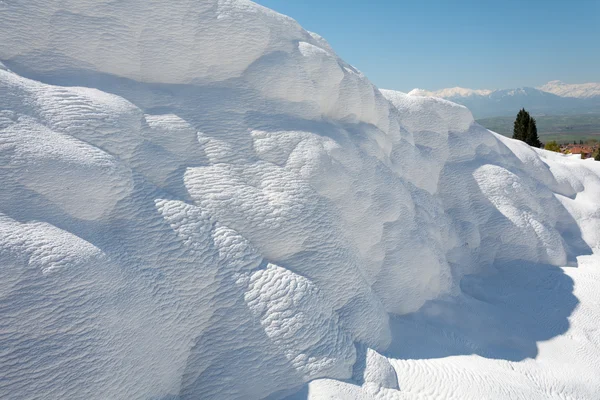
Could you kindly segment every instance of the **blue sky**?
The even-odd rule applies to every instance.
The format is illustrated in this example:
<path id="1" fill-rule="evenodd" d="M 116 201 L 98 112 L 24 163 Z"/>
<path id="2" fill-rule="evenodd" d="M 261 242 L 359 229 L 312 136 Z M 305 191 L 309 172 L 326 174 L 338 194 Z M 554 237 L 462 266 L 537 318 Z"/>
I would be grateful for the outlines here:
<path id="1" fill-rule="evenodd" d="M 524 86 L 537 86 L 556 79 L 571 83 L 600 82 L 600 0 L 547 1 L 535 0 L 498 0 L 494 1 L 452 0 L 257 0 L 258 3 L 294 18 L 306 29 L 316 32 L 325 37 L 341 57 L 362 71 L 379 87 L 407 91 L 417 87 L 430 90 L 459 86 L 480 89 L 510 88 Z"/>

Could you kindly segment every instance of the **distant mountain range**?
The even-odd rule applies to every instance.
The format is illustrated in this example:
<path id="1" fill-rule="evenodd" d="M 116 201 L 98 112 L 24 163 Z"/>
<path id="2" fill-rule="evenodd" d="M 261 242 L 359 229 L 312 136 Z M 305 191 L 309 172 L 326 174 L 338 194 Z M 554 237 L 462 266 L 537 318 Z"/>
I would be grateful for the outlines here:
<path id="1" fill-rule="evenodd" d="M 546 84 L 537 88 L 537 89 L 563 97 L 584 98 L 600 97 L 600 83 L 569 84 L 567 84 L 559 80 L 555 80 L 549 82 Z"/>
<path id="2" fill-rule="evenodd" d="M 477 90 L 457 87 L 444 89 L 432 92 L 420 89 L 413 89 L 408 95 L 421 96 L 429 96 L 440 97 L 467 106 L 477 119 L 482 118 L 513 115 L 522 107 L 535 114 L 542 115 L 555 115 L 593 113 L 600 113 L 600 83 L 570 84 L 559 81 L 552 81 L 538 88 L 526 87 L 514 89 L 492 90 L 481 89 Z"/>

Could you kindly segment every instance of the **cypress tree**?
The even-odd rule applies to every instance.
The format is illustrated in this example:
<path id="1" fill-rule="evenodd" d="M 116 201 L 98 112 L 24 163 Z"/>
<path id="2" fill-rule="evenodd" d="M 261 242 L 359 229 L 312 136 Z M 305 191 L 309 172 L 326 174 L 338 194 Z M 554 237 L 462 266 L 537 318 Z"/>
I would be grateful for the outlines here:
<path id="1" fill-rule="evenodd" d="M 541 147 L 541 143 L 537 132 L 536 120 L 534 118 L 530 117 L 528 122 L 527 133 L 525 141 L 528 144 L 533 147 Z"/>
<path id="2" fill-rule="evenodd" d="M 531 146 L 540 147 L 542 144 L 539 139 L 536 122 L 523 107 L 518 113 L 516 118 L 514 122 L 513 133 L 513 139 L 517 139 L 525 142 Z"/>
<path id="3" fill-rule="evenodd" d="M 513 139 L 517 139 L 523 141 L 525 141 L 527 133 L 527 129 L 529 124 L 529 115 L 523 107 L 518 113 L 516 118 L 514 122 L 513 133 Z"/>

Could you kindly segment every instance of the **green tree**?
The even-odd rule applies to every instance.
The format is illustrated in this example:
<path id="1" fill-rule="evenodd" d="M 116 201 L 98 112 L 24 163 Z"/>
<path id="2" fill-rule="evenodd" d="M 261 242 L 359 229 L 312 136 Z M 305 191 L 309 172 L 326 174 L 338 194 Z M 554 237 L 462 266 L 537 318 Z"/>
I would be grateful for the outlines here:
<path id="1" fill-rule="evenodd" d="M 551 142 L 546 143 L 544 147 L 544 149 L 556 152 L 560 152 L 560 148 L 559 144 L 555 141 L 549 141 Z"/>
<path id="2" fill-rule="evenodd" d="M 527 131 L 526 140 L 525 140 L 530 146 L 539 148 L 542 144 L 539 139 L 538 133 L 537 131 L 536 120 L 532 117 L 530 117 L 528 123 Z"/>
<path id="3" fill-rule="evenodd" d="M 596 154 L 595 154 L 594 158 L 596 161 L 600 161 L 600 148 L 596 150 Z"/>
<path id="4" fill-rule="evenodd" d="M 516 118 L 514 122 L 513 133 L 513 139 L 517 139 L 525 142 L 531 146 L 540 147 L 541 143 L 538 136 L 536 122 L 523 107 L 518 113 Z"/>
<path id="5" fill-rule="evenodd" d="M 516 118 L 514 122 L 513 133 L 512 138 L 518 140 L 525 141 L 526 137 L 528 124 L 530 117 L 528 112 L 523 108 L 518 113 Z"/>

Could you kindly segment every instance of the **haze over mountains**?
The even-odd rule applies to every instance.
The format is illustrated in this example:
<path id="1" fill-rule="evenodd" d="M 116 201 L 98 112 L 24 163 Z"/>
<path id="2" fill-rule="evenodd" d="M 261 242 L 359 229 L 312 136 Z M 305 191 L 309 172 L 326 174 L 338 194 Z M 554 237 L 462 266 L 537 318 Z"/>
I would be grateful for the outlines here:
<path id="1" fill-rule="evenodd" d="M 475 118 L 481 118 L 513 115 L 515 111 L 523 107 L 536 114 L 551 115 L 588 113 L 600 113 L 600 83 L 569 84 L 556 80 L 537 88 L 527 87 L 512 89 L 488 90 L 489 89 L 448 88 L 435 91 L 428 91 L 420 89 L 414 89 L 408 94 L 419 96 L 429 96 L 440 97 L 467 106 L 472 112 Z"/>

